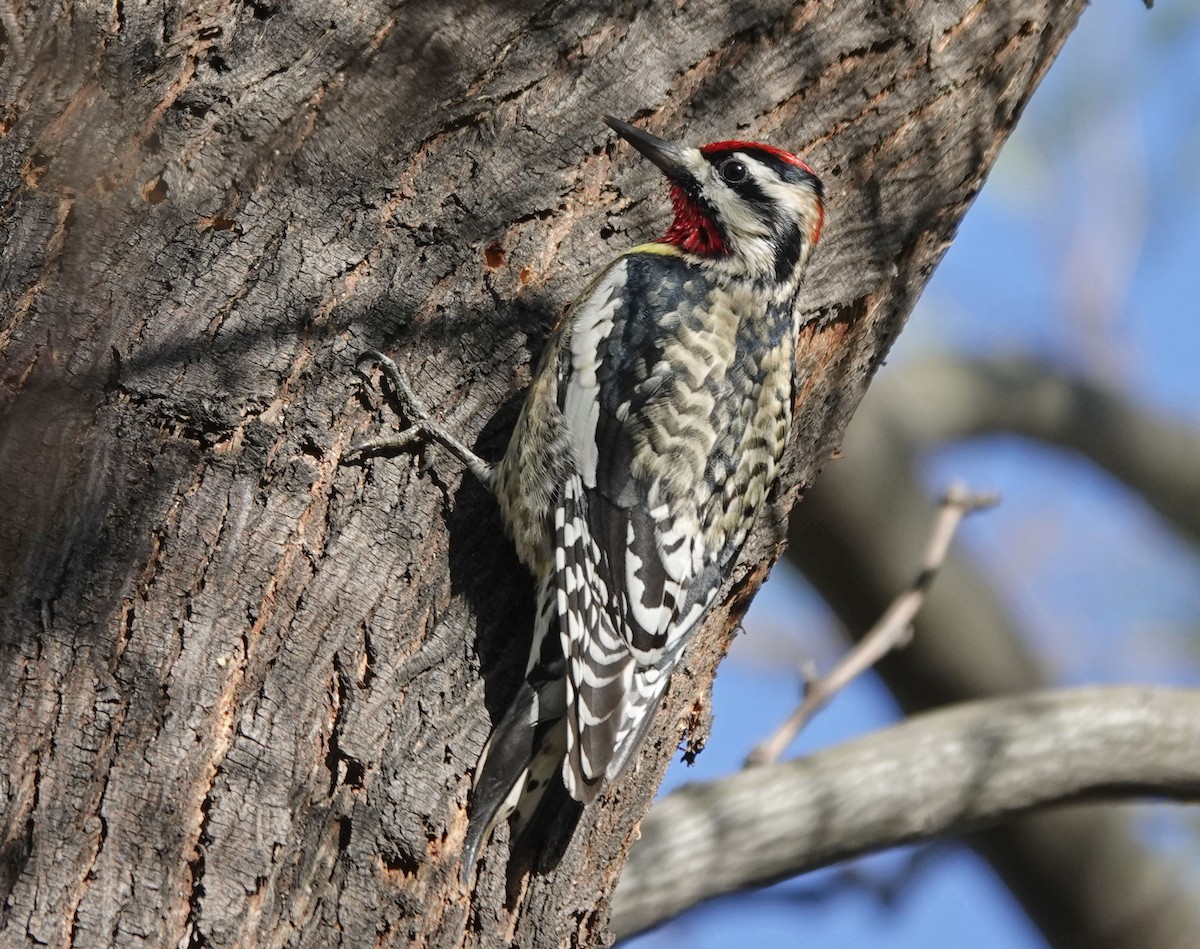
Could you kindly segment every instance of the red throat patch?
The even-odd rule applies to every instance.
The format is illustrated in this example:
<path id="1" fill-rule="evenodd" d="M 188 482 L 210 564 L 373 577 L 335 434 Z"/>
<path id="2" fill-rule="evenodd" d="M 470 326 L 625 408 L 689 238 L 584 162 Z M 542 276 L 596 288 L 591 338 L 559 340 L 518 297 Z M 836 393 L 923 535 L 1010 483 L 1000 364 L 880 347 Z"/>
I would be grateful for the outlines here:
<path id="1" fill-rule="evenodd" d="M 672 224 L 661 239 L 665 243 L 673 245 L 689 253 L 705 256 L 722 256 L 730 252 L 719 227 L 703 207 L 688 197 L 681 187 L 673 184 L 670 194 L 675 216 Z"/>

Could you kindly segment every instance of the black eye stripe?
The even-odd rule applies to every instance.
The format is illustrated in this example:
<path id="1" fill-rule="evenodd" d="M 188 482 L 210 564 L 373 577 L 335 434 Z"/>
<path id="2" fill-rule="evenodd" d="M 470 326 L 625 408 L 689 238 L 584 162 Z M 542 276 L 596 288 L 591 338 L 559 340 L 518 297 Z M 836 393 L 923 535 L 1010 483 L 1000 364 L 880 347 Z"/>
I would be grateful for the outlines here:
<path id="1" fill-rule="evenodd" d="M 726 182 L 729 188 L 744 200 L 753 204 L 760 204 L 765 205 L 769 204 L 768 198 L 759 184 L 747 173 L 744 178 L 736 182 Z"/>

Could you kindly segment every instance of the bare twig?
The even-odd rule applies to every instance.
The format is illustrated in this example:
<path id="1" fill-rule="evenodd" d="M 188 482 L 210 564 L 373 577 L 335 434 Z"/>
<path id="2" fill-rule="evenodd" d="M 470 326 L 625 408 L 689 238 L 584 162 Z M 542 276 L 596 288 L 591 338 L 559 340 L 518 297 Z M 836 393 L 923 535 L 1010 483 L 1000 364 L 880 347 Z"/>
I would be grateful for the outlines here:
<path id="1" fill-rule="evenodd" d="M 880 619 L 825 677 L 806 677 L 803 700 L 769 738 L 757 745 L 747 758 L 746 766 L 756 766 L 775 762 L 815 714 L 831 701 L 836 694 L 890 651 L 905 645 L 911 636 L 911 623 L 922 606 L 931 584 L 946 556 L 951 541 L 962 519 L 970 512 L 995 505 L 999 499 L 996 493 L 972 493 L 963 484 L 953 484 L 944 495 L 923 557 L 920 571 L 911 586 L 896 598 Z"/>

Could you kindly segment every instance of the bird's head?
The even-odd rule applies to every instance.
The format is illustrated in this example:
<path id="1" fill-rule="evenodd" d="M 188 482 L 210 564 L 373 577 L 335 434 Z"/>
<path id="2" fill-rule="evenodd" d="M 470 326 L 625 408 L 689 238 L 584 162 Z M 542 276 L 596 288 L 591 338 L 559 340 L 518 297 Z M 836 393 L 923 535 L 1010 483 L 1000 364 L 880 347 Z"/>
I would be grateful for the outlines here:
<path id="1" fill-rule="evenodd" d="M 823 222 L 823 186 L 810 167 L 793 154 L 767 145 L 742 141 L 720 141 L 695 148 L 669 142 L 610 116 L 603 121 L 659 168 L 670 181 L 675 218 L 662 240 L 688 253 L 707 258 L 731 258 L 730 262 L 754 275 L 786 283 L 796 279 L 820 233 Z"/>

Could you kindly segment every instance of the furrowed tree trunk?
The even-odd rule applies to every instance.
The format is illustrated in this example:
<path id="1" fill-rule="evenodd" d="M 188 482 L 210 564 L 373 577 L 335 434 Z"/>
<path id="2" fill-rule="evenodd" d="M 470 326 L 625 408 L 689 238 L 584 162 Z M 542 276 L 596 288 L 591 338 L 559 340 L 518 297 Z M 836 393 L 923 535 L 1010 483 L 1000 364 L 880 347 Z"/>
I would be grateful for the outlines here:
<path id="1" fill-rule="evenodd" d="M 595 945 L 606 940 L 608 902 L 630 841 L 682 733 L 702 744 L 712 672 L 748 602 L 781 551 L 789 508 L 828 456 L 1026 101 L 1084 4 L 867 3 L 599 4 L 437 3 L 51 4 L 35 2 L 4 8 L 0 122 L 2 201 L 0 513 L 0 782 L 0 945 L 261 944 Z M 353 380 L 355 356 L 369 346 L 394 352 L 438 415 L 490 459 L 501 454 L 531 365 L 559 311 L 610 256 L 664 228 L 668 213 L 659 176 L 598 122 L 605 111 L 686 141 L 759 137 L 803 154 L 828 185 L 827 227 L 806 288 L 802 397 L 784 480 L 673 687 L 635 771 L 590 809 L 561 867 L 505 901 L 506 829 L 492 841 L 472 894 L 457 884 L 471 771 L 490 726 L 516 686 L 532 616 L 532 585 L 504 537 L 494 501 L 438 448 L 342 465 L 347 447 L 398 422 Z"/>

